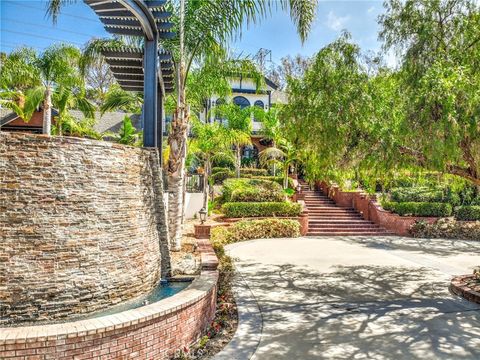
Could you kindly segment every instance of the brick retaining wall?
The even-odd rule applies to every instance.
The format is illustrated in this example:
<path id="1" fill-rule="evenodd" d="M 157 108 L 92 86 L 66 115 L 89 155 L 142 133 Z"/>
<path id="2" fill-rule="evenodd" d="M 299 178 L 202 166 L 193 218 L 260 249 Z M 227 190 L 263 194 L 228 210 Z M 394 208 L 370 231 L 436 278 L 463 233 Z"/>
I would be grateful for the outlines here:
<path id="1" fill-rule="evenodd" d="M 99 141 L 75 138 L 0 132 L 0 247 L 0 325 L 5 323 L 51 319 L 59 319 L 76 314 L 91 312 L 148 292 L 157 284 L 163 267 L 166 272 L 168 249 L 161 173 L 157 150 L 142 149 Z"/>
<path id="2" fill-rule="evenodd" d="M 109 359 L 138 359 L 159 360 L 168 359 L 176 350 L 191 346 L 201 336 L 215 316 L 218 273 L 216 269 L 218 261 L 208 240 L 200 240 L 198 246 L 204 260 L 201 273 L 188 288 L 173 296 L 149 305 L 112 315 L 92 319 L 52 325 L 10 328 L 0 328 L 0 359 L 11 359 L 22 360 L 35 359 L 42 360 L 53 359 L 57 360 L 90 359 L 104 360 Z"/>

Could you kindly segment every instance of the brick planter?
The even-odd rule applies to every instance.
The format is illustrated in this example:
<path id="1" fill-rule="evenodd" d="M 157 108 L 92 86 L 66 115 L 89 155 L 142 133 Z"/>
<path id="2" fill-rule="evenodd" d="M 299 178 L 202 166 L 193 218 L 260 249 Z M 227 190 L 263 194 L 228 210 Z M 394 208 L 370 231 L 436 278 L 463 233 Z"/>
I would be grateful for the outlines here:
<path id="1" fill-rule="evenodd" d="M 451 283 L 450 288 L 453 293 L 466 299 L 469 301 L 474 302 L 480 304 L 480 292 L 475 291 L 471 287 L 467 285 L 468 281 L 474 280 L 474 275 L 461 275 L 463 276 L 458 276 L 452 279 Z"/>
<path id="2" fill-rule="evenodd" d="M 209 239 L 211 230 L 213 228 L 221 226 L 230 226 L 230 224 L 224 223 L 220 223 L 218 224 L 194 224 L 194 235 L 196 239 Z"/>
<path id="3" fill-rule="evenodd" d="M 218 275 L 216 268 L 218 263 L 211 246 L 208 241 L 202 240 L 199 243 L 203 263 L 201 273 L 188 288 L 173 296 L 149 305 L 115 314 L 86 320 L 58 324 L 8 328 L 0 328 L 0 359 L 53 359 L 57 360 L 64 359 L 168 359 L 176 350 L 193 344 L 208 326 L 214 317 L 216 308 L 216 294 Z"/>

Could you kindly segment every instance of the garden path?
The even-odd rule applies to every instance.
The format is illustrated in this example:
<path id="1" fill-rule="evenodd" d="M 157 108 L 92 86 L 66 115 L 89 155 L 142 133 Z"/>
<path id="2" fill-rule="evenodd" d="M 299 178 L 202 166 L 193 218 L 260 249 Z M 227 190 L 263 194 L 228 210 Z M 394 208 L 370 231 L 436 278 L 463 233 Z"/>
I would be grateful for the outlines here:
<path id="1" fill-rule="evenodd" d="M 470 273 L 479 262 L 480 242 L 444 240 L 424 240 L 395 237 L 344 236 L 340 237 L 313 237 L 294 239 L 277 239 L 257 240 L 233 244 L 226 248 L 235 259 L 239 275 L 236 287 L 239 294 L 240 320 L 238 335 L 217 359 L 412 359 L 480 359 L 480 307 L 450 294 L 448 287 L 452 275 Z"/>

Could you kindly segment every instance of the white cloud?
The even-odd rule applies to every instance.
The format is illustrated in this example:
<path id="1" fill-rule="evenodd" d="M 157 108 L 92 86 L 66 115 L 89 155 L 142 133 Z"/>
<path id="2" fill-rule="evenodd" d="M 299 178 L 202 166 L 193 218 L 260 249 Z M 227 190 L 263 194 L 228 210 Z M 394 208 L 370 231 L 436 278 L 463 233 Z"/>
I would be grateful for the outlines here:
<path id="1" fill-rule="evenodd" d="M 331 29 L 335 31 L 339 31 L 343 29 L 344 29 L 345 24 L 350 20 L 350 16 L 346 16 L 344 17 L 338 16 L 332 11 L 331 10 L 328 14 L 327 19 L 326 26 Z"/>
<path id="2" fill-rule="evenodd" d="M 367 11 L 368 14 L 371 14 L 375 9 L 374 5 L 373 7 L 372 5 Z"/>

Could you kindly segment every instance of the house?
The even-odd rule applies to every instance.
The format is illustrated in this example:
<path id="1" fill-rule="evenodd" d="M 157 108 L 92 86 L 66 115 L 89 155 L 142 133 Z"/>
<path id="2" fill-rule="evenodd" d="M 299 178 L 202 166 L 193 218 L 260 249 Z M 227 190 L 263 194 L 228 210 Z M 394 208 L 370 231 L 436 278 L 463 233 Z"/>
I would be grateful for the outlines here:
<path id="1" fill-rule="evenodd" d="M 15 113 L 8 109 L 0 108 L 0 131 L 11 131 L 37 133 L 41 135 L 43 127 L 43 109 L 36 110 L 31 118 L 27 123 Z M 128 116 L 131 118 L 133 126 L 140 131 L 142 127 L 141 120 L 141 115 L 121 112 L 109 112 L 102 115 L 100 112 L 96 112 L 95 115 L 96 123 L 94 126 L 94 130 L 101 134 L 107 132 L 115 133 L 119 131 L 122 125 L 124 117 Z M 85 118 L 82 112 L 78 110 L 69 110 L 69 113 L 76 119 L 81 120 Z M 58 116 L 58 112 L 54 109 L 52 109 L 52 124 L 55 124 L 55 117 Z"/>
<path id="2" fill-rule="evenodd" d="M 217 96 L 213 96 L 205 101 L 205 107 L 200 114 L 200 120 L 204 122 L 211 123 L 216 121 L 223 123 L 224 119 L 215 118 L 212 111 L 215 107 L 226 102 L 232 102 L 241 107 L 256 106 L 267 111 L 276 104 L 285 102 L 285 97 L 283 92 L 279 90 L 279 86 L 266 77 L 263 86 L 258 90 L 253 79 L 240 76 L 230 79 L 232 95 L 226 98 L 221 98 Z M 271 145 L 271 142 L 263 137 L 262 132 L 262 124 L 252 116 L 252 132 L 251 136 L 252 144 L 242 148 L 242 162 L 246 165 L 253 165 L 258 163 L 258 153 L 267 147 Z"/>
<path id="3" fill-rule="evenodd" d="M 26 122 L 19 116 L 14 112 L 8 109 L 0 108 L 0 131 L 17 131 L 24 132 L 37 133 L 41 134 L 43 129 L 43 109 L 39 109 L 34 112 L 30 120 Z M 53 117 L 58 116 L 58 112 L 52 108 L 52 124 L 56 123 Z"/>

